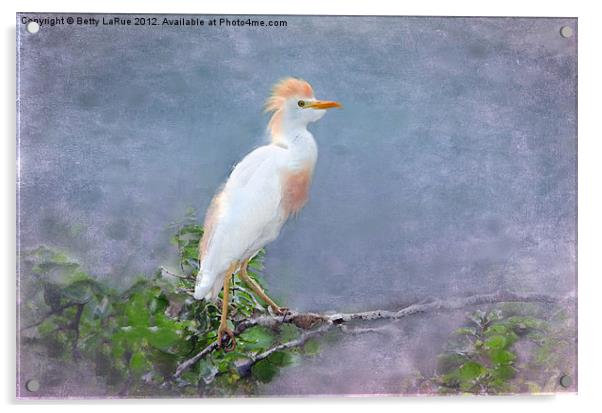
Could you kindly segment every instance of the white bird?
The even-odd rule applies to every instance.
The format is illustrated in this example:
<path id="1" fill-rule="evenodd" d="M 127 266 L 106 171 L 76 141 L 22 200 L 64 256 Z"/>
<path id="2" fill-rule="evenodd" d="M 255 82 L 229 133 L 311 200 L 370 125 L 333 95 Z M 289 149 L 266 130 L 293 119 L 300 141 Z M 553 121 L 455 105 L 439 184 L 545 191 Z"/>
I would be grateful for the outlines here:
<path id="1" fill-rule="evenodd" d="M 223 335 L 227 333 L 235 347 L 234 335 L 227 327 L 227 322 L 230 282 L 232 275 L 238 271 L 240 278 L 278 314 L 286 313 L 286 309 L 279 307 L 247 274 L 247 262 L 265 245 L 276 239 L 283 225 L 290 216 L 298 212 L 306 203 L 318 152 L 314 136 L 306 129 L 309 123 L 319 120 L 325 113 L 326 109 L 342 107 L 338 102 L 317 100 L 310 84 L 302 79 L 286 78 L 275 84 L 265 106 L 266 112 L 273 113 L 267 127 L 272 143 L 256 148 L 236 165 L 222 190 L 214 197 L 206 214 L 204 225 L 204 234 L 199 246 L 200 269 L 197 277 L 194 294 L 195 299 L 216 300 L 221 289 L 224 288 L 222 313 L 217 342 L 221 348 Z"/>

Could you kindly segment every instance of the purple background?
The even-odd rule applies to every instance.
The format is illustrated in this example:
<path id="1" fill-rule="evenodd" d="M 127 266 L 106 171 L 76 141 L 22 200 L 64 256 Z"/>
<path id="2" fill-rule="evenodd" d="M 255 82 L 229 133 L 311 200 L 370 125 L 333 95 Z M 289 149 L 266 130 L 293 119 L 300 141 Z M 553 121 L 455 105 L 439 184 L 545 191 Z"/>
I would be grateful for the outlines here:
<path id="1" fill-rule="evenodd" d="M 564 295 L 576 290 L 576 96 L 577 90 L 576 19 L 526 18 L 455 18 L 286 16 L 287 28 L 45 27 L 32 36 L 18 23 L 20 125 L 20 246 L 24 251 L 46 243 L 76 257 L 94 276 L 111 278 L 117 286 L 126 286 L 135 275 L 152 273 L 158 265 L 176 263 L 168 224 L 183 217 L 187 208 L 196 208 L 200 221 L 211 198 L 238 159 L 263 142 L 267 118 L 260 112 L 273 82 L 292 74 L 310 81 L 318 97 L 342 101 L 345 109 L 332 112 L 312 127 L 320 152 L 309 204 L 269 248 L 264 275 L 273 294 L 293 309 L 350 311 L 392 307 L 433 296 L 442 297 L 503 289 Z M 284 369 L 281 378 L 265 388 L 265 394 L 314 393 L 394 393 L 401 378 L 428 365 L 463 313 L 398 322 L 388 339 L 373 335 L 341 339 L 299 367 Z M 99 383 L 77 379 L 65 391 L 72 395 L 103 393 Z M 566 40 L 558 33 L 563 25 L 572 26 L 576 35 Z M 382 351 L 369 352 L 377 344 Z"/>

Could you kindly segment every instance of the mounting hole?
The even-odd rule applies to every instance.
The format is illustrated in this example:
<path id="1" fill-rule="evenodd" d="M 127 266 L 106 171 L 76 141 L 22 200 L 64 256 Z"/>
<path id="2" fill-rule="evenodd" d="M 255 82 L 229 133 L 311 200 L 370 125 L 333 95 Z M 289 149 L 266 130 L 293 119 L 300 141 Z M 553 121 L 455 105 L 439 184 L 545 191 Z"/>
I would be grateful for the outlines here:
<path id="1" fill-rule="evenodd" d="M 29 33 L 33 34 L 37 33 L 40 29 L 40 25 L 37 22 L 31 21 L 26 24 L 26 29 Z"/>
<path id="2" fill-rule="evenodd" d="M 569 26 L 562 26 L 560 30 L 560 35 L 565 38 L 569 38 L 573 36 L 573 29 Z"/>
<path id="3" fill-rule="evenodd" d="M 572 378 L 568 375 L 562 375 L 559 380 L 560 385 L 565 388 L 567 388 L 571 386 L 572 384 Z"/>
<path id="4" fill-rule="evenodd" d="M 39 391 L 40 387 L 40 385 L 39 381 L 35 379 L 30 379 L 32 380 L 27 381 L 25 385 L 26 389 L 30 392 L 35 392 Z"/>

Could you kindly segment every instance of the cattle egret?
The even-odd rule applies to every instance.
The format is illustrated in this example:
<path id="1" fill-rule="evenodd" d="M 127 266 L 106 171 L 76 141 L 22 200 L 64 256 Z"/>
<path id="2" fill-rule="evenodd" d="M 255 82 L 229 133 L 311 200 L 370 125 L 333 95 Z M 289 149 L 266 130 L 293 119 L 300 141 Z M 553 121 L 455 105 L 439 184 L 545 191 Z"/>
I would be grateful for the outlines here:
<path id="1" fill-rule="evenodd" d="M 206 214 L 204 225 L 205 231 L 199 246 L 200 269 L 197 277 L 194 294 L 195 299 L 216 300 L 221 289 L 224 288 L 221 320 L 217 336 L 217 343 L 220 348 L 225 334 L 230 337 L 232 345 L 224 350 L 234 350 L 235 342 L 233 333 L 227 326 L 229 295 L 231 277 L 238 271 L 239 277 L 278 314 L 285 314 L 287 310 L 278 306 L 247 273 L 247 263 L 258 251 L 277 237 L 283 225 L 290 216 L 298 212 L 306 202 L 317 156 L 317 146 L 313 136 L 307 129 L 308 124 L 321 118 L 327 109 L 342 107 L 338 102 L 317 100 L 309 83 L 299 78 L 285 78 L 274 86 L 265 106 L 265 111 L 272 114 L 268 126 L 271 143 L 253 150 L 236 165 L 223 188 L 213 199 Z"/>

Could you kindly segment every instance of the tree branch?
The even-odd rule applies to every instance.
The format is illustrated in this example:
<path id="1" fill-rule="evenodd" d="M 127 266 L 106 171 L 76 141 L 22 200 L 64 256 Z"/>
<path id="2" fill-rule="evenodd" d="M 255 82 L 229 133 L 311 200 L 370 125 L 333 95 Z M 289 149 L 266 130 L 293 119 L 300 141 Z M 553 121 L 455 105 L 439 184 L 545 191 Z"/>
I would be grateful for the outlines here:
<path id="1" fill-rule="evenodd" d="M 20 331 L 23 331 L 36 327 L 52 316 L 62 314 L 63 311 L 71 307 L 81 305 L 78 303 L 74 302 L 70 302 L 66 304 L 48 312 L 39 320 L 36 322 L 30 325 L 21 328 Z"/>
<path id="2" fill-rule="evenodd" d="M 75 336 L 73 342 L 72 347 L 73 359 L 79 359 L 80 355 L 78 348 L 78 343 L 80 336 L 80 325 L 81 317 L 83 313 L 86 303 L 77 304 L 77 309 L 75 317 L 70 327 L 74 332 Z"/>
<path id="3" fill-rule="evenodd" d="M 214 351 L 217 347 L 217 342 L 213 342 L 206 347 L 201 351 L 194 356 L 190 358 L 179 364 L 173 377 L 176 378 L 180 377 L 181 374 L 195 364 L 206 355 Z"/>
<path id="4" fill-rule="evenodd" d="M 255 363 L 268 357 L 275 352 L 302 346 L 308 339 L 321 334 L 335 327 L 340 327 L 341 331 L 348 333 L 382 332 L 382 329 L 357 328 L 349 328 L 343 325 L 352 321 L 396 320 L 421 313 L 458 310 L 466 307 L 507 302 L 531 302 L 560 304 L 564 302 L 575 300 L 573 296 L 561 297 L 542 294 L 516 293 L 510 292 L 498 292 L 489 294 L 479 294 L 474 296 L 445 299 L 434 299 L 404 307 L 396 311 L 384 310 L 379 310 L 351 313 L 328 313 L 322 314 L 314 313 L 290 312 L 284 316 L 263 315 L 239 321 L 233 335 L 238 336 L 245 330 L 254 326 L 262 326 L 270 328 L 275 328 L 285 323 L 291 323 L 304 330 L 300 337 L 278 345 L 238 363 L 237 368 L 241 376 L 247 374 Z M 181 363 L 177 368 L 173 377 L 178 378 L 184 372 L 205 356 L 217 349 L 217 343 L 214 342 L 192 357 Z M 215 371 L 214 377 L 220 373 Z"/>
<path id="5" fill-rule="evenodd" d="M 194 278 L 190 276 L 177 274 L 168 270 L 163 266 L 161 266 L 160 269 L 161 272 L 175 278 L 183 279 L 188 280 L 193 280 Z"/>
<path id="6" fill-rule="evenodd" d="M 276 352 L 292 348 L 301 347 L 311 338 L 325 332 L 330 329 L 330 325 L 323 325 L 313 330 L 305 331 L 297 338 L 275 346 L 261 353 L 235 364 L 238 372 L 240 376 L 244 376 L 248 374 L 253 365 L 258 362 L 265 359 Z M 215 372 L 214 376 L 219 374 L 219 372 Z"/>

